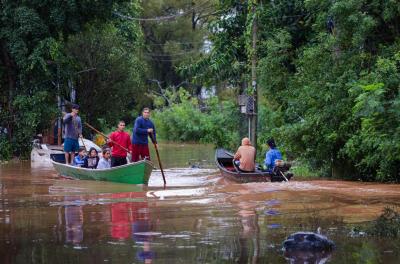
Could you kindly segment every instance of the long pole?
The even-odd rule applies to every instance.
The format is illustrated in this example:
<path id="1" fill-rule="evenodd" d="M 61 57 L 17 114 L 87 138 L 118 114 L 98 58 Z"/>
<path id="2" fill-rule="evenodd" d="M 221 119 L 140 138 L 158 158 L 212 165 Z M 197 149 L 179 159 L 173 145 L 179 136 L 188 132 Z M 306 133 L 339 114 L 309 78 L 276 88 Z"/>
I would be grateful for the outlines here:
<path id="1" fill-rule="evenodd" d="M 128 152 L 130 152 L 129 149 L 126 148 L 116 142 L 112 140 L 107 136 L 92 126 L 86 122 L 84 124 L 93 130 L 97 133 L 101 135 L 105 138 L 109 140 L 114 144 L 117 145 L 123 149 Z"/>
<path id="2" fill-rule="evenodd" d="M 80 138 L 84 147 L 87 152 L 89 150 L 87 149 L 85 144 L 84 141 L 83 137 L 81 136 Z"/>
<path id="3" fill-rule="evenodd" d="M 250 139 L 253 143 L 257 150 L 257 132 L 258 106 L 257 108 L 258 101 L 257 80 L 256 76 L 257 60 L 257 33 L 258 27 L 257 23 L 256 10 L 257 0 L 254 0 L 253 3 L 252 8 L 252 12 L 254 17 L 252 27 L 252 54 L 251 75 L 252 83 L 254 103 L 254 111 L 251 117 L 251 135 Z"/>
<path id="4" fill-rule="evenodd" d="M 60 84 L 59 71 L 59 67 L 57 64 L 57 85 L 56 83 L 57 89 L 57 97 L 58 108 L 62 113 L 62 105 L 60 91 Z M 57 120 L 57 145 L 61 145 L 62 143 L 62 137 L 61 132 L 62 134 L 62 130 L 61 125 L 62 127 L 61 117 L 59 116 Z"/>
<path id="5" fill-rule="evenodd" d="M 166 185 L 166 181 L 164 173 L 162 166 L 161 160 L 160 158 L 158 149 L 157 144 L 155 141 L 153 133 L 149 133 L 150 136 L 154 146 L 156 153 L 158 161 L 162 175 L 164 183 L 164 187 Z"/>

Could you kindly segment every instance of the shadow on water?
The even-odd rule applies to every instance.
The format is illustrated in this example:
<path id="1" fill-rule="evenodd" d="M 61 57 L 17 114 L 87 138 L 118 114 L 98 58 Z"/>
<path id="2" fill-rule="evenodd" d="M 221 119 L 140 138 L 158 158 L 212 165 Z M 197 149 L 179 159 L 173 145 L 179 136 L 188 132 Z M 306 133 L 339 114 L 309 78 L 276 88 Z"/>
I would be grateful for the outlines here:
<path id="1" fill-rule="evenodd" d="M 154 170 L 148 186 L 120 184 L 103 182 L 64 180 L 60 179 L 52 168 L 31 168 L 28 163 L 18 163 L 0 167 L 0 263 L 227 263 L 322 263 L 326 261 L 332 263 L 397 263 L 400 258 L 399 238 L 389 239 L 359 236 L 353 236 L 350 232 L 354 225 L 361 226 L 378 217 L 384 207 L 399 204 L 400 185 L 367 184 L 356 182 L 332 181 L 318 181 L 279 183 L 259 183 L 237 184 L 221 178 L 214 167 L 203 166 L 192 168 L 188 160 L 195 160 L 199 165 L 202 160 L 213 159 L 213 150 L 190 146 L 180 146 L 172 152 L 160 152 L 166 166 L 167 187 L 163 189 L 163 182 L 159 170 Z M 336 243 L 336 249 L 331 256 L 311 256 L 307 255 L 289 256 L 282 251 L 282 242 L 291 234 L 298 231 L 317 231 L 317 229 Z"/>

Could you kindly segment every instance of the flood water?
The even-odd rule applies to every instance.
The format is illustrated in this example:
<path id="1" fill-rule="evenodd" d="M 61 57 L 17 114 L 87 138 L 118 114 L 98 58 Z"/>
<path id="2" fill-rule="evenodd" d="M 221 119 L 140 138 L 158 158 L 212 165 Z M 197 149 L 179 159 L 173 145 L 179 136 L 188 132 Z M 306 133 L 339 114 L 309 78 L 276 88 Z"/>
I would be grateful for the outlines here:
<path id="1" fill-rule="evenodd" d="M 167 144 L 158 146 L 166 173 L 167 188 L 163 189 L 163 182 L 159 170 L 153 171 L 148 187 L 103 182 L 70 180 L 59 178 L 52 167 L 31 167 L 30 161 L 0 165 L 0 263 L 307 263 L 373 263 L 400 263 L 400 241 L 395 239 L 381 239 L 366 237 L 350 231 L 353 226 L 362 226 L 379 216 L 385 206 L 398 206 L 400 202 L 400 185 L 321 180 L 309 181 L 294 180 L 288 183 L 259 183 L 237 184 L 221 178 L 213 164 L 214 151 L 211 146 L 179 144 Z M 336 243 L 336 249 L 330 254 L 311 256 L 285 257 L 281 244 L 289 234 L 299 231 L 314 231 L 318 229 Z"/>

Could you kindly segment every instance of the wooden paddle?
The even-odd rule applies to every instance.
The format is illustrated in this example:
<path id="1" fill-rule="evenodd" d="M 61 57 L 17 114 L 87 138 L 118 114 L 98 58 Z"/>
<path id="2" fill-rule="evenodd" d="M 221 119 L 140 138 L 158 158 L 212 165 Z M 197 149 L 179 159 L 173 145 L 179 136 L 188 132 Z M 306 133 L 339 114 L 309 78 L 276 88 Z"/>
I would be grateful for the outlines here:
<path id="1" fill-rule="evenodd" d="M 149 135 L 156 151 L 156 156 L 157 154 L 158 161 L 162 175 L 164 183 L 164 187 L 166 185 L 166 181 L 164 173 L 161 162 L 158 149 L 157 144 L 154 137 L 153 133 L 151 133 L 153 132 L 149 133 Z"/>
<path id="2" fill-rule="evenodd" d="M 80 136 L 80 138 L 84 147 L 86 151 L 88 151 L 84 142 L 84 140 L 82 136 Z"/>
<path id="3" fill-rule="evenodd" d="M 287 183 L 289 181 L 282 171 L 279 170 L 279 171 L 281 175 L 284 179 Z"/>
<path id="4" fill-rule="evenodd" d="M 93 130 L 97 133 L 101 135 L 105 138 L 109 140 L 114 144 L 117 145 L 129 153 L 130 152 L 129 149 L 126 148 L 116 142 L 112 140 L 107 136 L 92 126 L 86 122 L 84 124 Z"/>

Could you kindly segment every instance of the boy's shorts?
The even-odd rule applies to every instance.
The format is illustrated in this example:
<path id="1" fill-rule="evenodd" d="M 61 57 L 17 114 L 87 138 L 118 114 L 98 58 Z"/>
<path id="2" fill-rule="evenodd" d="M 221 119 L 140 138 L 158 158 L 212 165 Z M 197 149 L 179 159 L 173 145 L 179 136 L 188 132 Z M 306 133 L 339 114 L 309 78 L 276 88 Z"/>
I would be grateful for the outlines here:
<path id="1" fill-rule="evenodd" d="M 64 142 L 64 152 L 77 152 L 79 149 L 79 143 L 77 139 L 66 138 Z"/>

